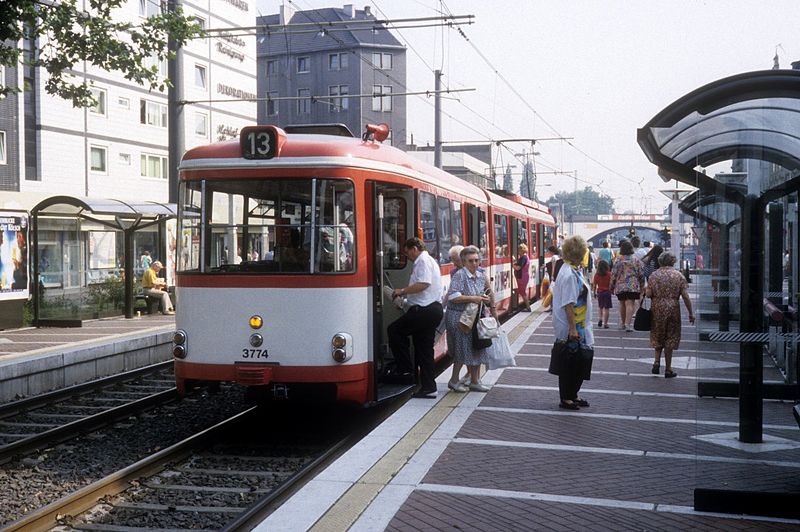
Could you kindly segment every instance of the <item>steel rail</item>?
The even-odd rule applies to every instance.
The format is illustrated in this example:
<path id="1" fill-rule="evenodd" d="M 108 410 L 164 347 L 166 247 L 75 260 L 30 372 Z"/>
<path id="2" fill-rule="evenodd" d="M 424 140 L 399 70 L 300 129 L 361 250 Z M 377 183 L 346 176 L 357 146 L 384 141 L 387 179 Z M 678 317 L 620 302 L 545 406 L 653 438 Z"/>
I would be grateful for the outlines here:
<path id="1" fill-rule="evenodd" d="M 97 429 L 110 423 L 130 416 L 130 414 L 142 411 L 156 405 L 169 403 L 178 399 L 177 389 L 174 387 L 104 411 L 30 436 L 4 445 L 0 446 L 0 464 L 11 460 L 15 455 L 22 454 L 63 441 L 80 433 Z"/>
<path id="2" fill-rule="evenodd" d="M 26 515 L 4 527 L 3 531 L 45 531 L 57 526 L 60 518 L 69 515 L 77 515 L 95 506 L 102 497 L 118 494 L 130 487 L 130 482 L 144 476 L 152 476 L 171 462 L 188 458 L 196 447 L 219 437 L 229 431 L 236 425 L 247 421 L 259 407 L 252 407 L 247 410 L 139 461 L 54 502 Z"/>
<path id="3" fill-rule="evenodd" d="M 96 389 L 158 371 L 167 369 L 175 363 L 172 360 L 158 363 L 126 372 L 79 384 L 11 402 L 0 406 L 0 419 L 17 415 L 62 399 L 77 395 Z"/>
<path id="4" fill-rule="evenodd" d="M 339 441 L 317 458 L 302 468 L 274 490 L 264 497 L 256 501 L 241 514 L 221 530 L 225 532 L 236 532 L 252 530 L 258 524 L 271 512 L 272 506 L 276 501 L 304 480 L 324 468 L 336 454 L 351 443 L 354 438 L 351 434 Z"/>

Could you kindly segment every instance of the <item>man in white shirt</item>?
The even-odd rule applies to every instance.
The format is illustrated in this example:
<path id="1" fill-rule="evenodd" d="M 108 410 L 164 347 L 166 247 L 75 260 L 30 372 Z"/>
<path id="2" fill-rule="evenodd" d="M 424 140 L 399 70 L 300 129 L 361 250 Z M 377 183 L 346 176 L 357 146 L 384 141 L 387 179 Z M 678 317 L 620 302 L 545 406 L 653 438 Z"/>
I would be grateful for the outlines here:
<path id="1" fill-rule="evenodd" d="M 434 343 L 436 330 L 443 317 L 443 308 L 441 303 L 442 285 L 439 266 L 436 260 L 429 255 L 422 240 L 418 238 L 409 238 L 404 245 L 405 253 L 415 264 L 407 287 L 392 290 L 392 298 L 406 296 L 410 309 L 388 327 L 389 344 L 396 362 L 398 375 L 411 375 L 419 367 L 421 389 L 413 396 L 423 398 L 436 398 L 437 393 L 434 370 Z M 411 360 L 408 336 L 412 337 L 416 361 Z"/>
<path id="2" fill-rule="evenodd" d="M 631 243 L 634 249 L 634 256 L 640 260 L 648 253 L 649 249 L 641 247 L 641 240 L 639 236 L 634 235 L 631 239 Z"/>

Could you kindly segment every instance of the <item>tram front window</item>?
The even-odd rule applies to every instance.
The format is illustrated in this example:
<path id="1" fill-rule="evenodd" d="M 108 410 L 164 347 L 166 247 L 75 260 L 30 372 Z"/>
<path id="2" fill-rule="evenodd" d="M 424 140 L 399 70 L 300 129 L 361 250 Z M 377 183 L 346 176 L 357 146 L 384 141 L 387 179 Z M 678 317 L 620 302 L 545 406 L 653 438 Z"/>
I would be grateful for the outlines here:
<path id="1" fill-rule="evenodd" d="M 209 273 L 348 273 L 355 271 L 355 221 L 353 187 L 351 181 L 322 179 L 276 180 L 208 180 L 182 183 L 179 216 L 180 233 L 179 252 L 181 270 Z"/>

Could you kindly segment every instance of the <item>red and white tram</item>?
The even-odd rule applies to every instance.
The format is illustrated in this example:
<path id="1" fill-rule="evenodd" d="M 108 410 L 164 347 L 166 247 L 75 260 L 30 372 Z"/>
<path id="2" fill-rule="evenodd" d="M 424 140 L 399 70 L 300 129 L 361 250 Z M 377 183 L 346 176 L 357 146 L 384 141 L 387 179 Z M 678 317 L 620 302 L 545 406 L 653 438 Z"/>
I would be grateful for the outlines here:
<path id="1" fill-rule="evenodd" d="M 528 244 L 531 272 L 528 296 L 536 298 L 545 259 L 543 252 L 555 239 L 555 221 L 546 208 L 519 196 L 489 192 L 379 142 L 389 128 L 368 126 L 368 140 L 316 132 L 312 126 L 290 134 L 274 126 L 244 127 L 239 139 L 188 150 L 181 161 L 177 270 L 177 329 L 173 349 L 177 386 L 181 395 L 194 383 L 228 381 L 263 387 L 278 397 L 292 398 L 310 395 L 327 400 L 371 405 L 406 388 L 381 380 L 392 360 L 386 337 L 387 326 L 402 312 L 388 298 L 392 286 L 406 286 L 413 266 L 402 253 L 403 242 L 412 235 L 423 238 L 431 255 L 439 260 L 446 287 L 452 267 L 447 250 L 454 244 L 477 244 L 494 280 L 499 312 L 508 313 L 518 308 L 511 263 L 519 242 Z M 446 355 L 445 334 L 436 343 L 436 358 Z"/>

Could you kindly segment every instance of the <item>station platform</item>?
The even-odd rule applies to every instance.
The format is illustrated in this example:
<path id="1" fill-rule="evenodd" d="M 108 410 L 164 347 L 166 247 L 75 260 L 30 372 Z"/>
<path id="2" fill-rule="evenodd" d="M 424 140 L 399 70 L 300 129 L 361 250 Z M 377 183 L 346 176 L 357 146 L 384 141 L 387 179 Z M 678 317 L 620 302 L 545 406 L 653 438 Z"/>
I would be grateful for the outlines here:
<path id="1" fill-rule="evenodd" d="M 697 397 L 697 379 L 738 382 L 738 344 L 697 342 L 697 329 L 684 321 L 682 343 L 672 364 L 679 377 L 665 380 L 663 358 L 660 375 L 651 374 L 652 354 L 647 333 L 617 330 L 618 311 L 615 305 L 611 329 L 595 329 L 596 346 L 592 380 L 584 382 L 580 395 L 592 404 L 575 412 L 559 409 L 557 378 L 547 372 L 553 337 L 550 314 L 535 308 L 534 313 L 517 315 L 506 323 L 518 366 L 486 372 L 482 381 L 493 386 L 488 393 L 456 393 L 447 391 L 448 370 L 438 378 L 438 399 L 413 399 L 273 512 L 256 530 L 342 530 L 359 531 L 394 530 L 798 530 L 800 520 L 699 512 L 694 510 L 694 488 L 713 488 L 800 493 L 800 431 L 792 417 L 792 402 L 764 401 L 764 443 L 755 445 L 738 442 L 738 400 Z M 764 357 L 764 382 L 784 382 L 769 357 Z"/>
<path id="2" fill-rule="evenodd" d="M 175 317 L 156 314 L 130 319 L 118 317 L 84 321 L 80 328 L 25 328 L 0 331 L 0 403 L 26 397 L 153 364 L 171 359 L 171 342 L 175 327 Z"/>

